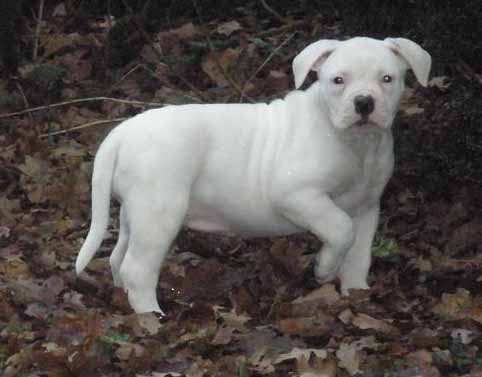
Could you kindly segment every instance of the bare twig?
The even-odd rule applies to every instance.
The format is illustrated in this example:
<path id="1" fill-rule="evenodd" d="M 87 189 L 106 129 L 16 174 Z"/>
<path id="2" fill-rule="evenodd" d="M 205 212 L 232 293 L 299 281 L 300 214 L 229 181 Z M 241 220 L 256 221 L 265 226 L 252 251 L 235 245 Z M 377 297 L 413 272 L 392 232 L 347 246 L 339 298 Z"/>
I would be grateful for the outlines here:
<path id="1" fill-rule="evenodd" d="M 37 60 L 38 54 L 38 50 L 40 34 L 42 21 L 43 20 L 44 4 L 44 0 L 40 0 L 39 4 L 39 8 L 37 17 L 37 21 L 35 33 L 33 51 L 32 55 L 32 59 L 34 62 Z"/>
<path id="2" fill-rule="evenodd" d="M 125 100 L 116 98 L 106 97 L 92 97 L 90 98 L 85 98 L 77 99 L 56 103 L 49 105 L 30 108 L 20 111 L 4 114 L 0 114 L 0 119 L 5 118 L 12 117 L 34 112 L 51 109 L 53 108 L 66 106 L 79 103 L 99 101 L 107 101 L 126 104 L 138 106 L 160 107 L 166 105 L 162 103 L 151 102 L 147 102 L 130 100 Z"/>
<path id="3" fill-rule="evenodd" d="M 243 99 L 245 90 L 247 89 L 247 86 L 257 75 L 269 62 L 274 56 L 274 55 L 280 51 L 282 47 L 288 43 L 294 36 L 297 33 L 292 33 L 281 43 L 273 50 L 263 62 L 249 78 L 244 83 L 239 101 L 241 102 Z"/>
<path id="4" fill-rule="evenodd" d="M 266 0 L 260 0 L 260 2 L 265 9 L 270 13 L 279 21 L 282 23 L 285 23 L 286 21 L 284 17 L 282 16 L 270 6 L 266 3 Z"/>
<path id="5" fill-rule="evenodd" d="M 150 73 L 152 74 L 152 71 L 147 69 L 146 68 L 143 64 L 137 64 L 136 66 L 131 69 L 120 78 L 117 82 L 112 85 L 112 89 L 113 88 L 117 87 L 121 83 L 129 76 L 135 72 L 139 69 L 142 68 L 146 69 Z"/>
<path id="6" fill-rule="evenodd" d="M 123 121 L 130 118 L 122 117 L 120 118 L 109 119 L 103 120 L 99 120 L 90 122 L 77 126 L 68 129 L 42 134 L 38 137 L 42 138 L 45 138 L 54 136 L 68 133 L 70 132 L 88 128 L 99 125 Z"/>
<path id="7" fill-rule="evenodd" d="M 26 96 L 24 92 L 23 88 L 18 80 L 15 81 L 16 86 L 20 93 L 22 97 L 25 107 L 28 108 L 29 106 L 29 104 Z M 32 118 L 32 115 L 29 113 L 30 118 Z"/>
<path id="8" fill-rule="evenodd" d="M 141 34 L 151 49 L 160 61 L 163 61 L 165 64 L 165 58 L 161 52 L 156 48 L 154 43 L 148 34 L 141 25 L 136 18 L 132 9 L 126 1 L 127 0 L 122 0 L 123 5 L 124 5 L 131 15 L 133 21 L 136 28 Z M 202 102 L 210 102 L 209 98 L 206 97 L 202 92 L 186 79 L 181 75 L 176 72 L 169 64 L 166 64 L 171 73 L 177 77 L 181 81 L 191 90 L 197 95 Z"/>
<path id="9" fill-rule="evenodd" d="M 256 34 L 256 37 L 263 38 L 263 37 L 267 37 L 275 35 L 279 35 L 292 30 L 296 29 L 302 25 L 306 24 L 306 21 L 299 20 L 297 21 L 293 21 L 288 24 L 283 25 L 277 28 L 273 28 L 261 31 Z"/>

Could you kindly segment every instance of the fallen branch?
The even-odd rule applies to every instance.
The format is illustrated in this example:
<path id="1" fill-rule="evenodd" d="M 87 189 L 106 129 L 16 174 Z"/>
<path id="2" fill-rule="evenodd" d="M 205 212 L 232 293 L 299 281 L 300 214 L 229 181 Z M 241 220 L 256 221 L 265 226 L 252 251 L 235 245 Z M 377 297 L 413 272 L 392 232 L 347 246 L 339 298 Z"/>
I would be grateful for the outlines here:
<path id="1" fill-rule="evenodd" d="M 121 118 L 117 118 L 104 120 L 100 120 L 94 121 L 77 126 L 64 130 L 57 131 L 49 133 L 42 134 L 38 137 L 42 138 L 45 138 L 58 135 L 65 134 L 70 132 L 88 128 L 99 125 L 104 124 L 119 122 L 129 119 L 130 118 L 123 117 Z"/>
<path id="2" fill-rule="evenodd" d="M 106 97 L 92 97 L 90 98 L 85 98 L 77 99 L 56 103 L 49 105 L 41 106 L 27 109 L 15 112 L 4 114 L 0 114 L 0 119 L 17 116 L 38 111 L 47 110 L 58 107 L 66 106 L 74 104 L 86 102 L 103 101 L 108 101 L 125 104 L 142 106 L 159 107 L 166 105 L 167 104 L 152 102 L 147 102 L 131 100 L 125 100 L 116 98 Z"/>

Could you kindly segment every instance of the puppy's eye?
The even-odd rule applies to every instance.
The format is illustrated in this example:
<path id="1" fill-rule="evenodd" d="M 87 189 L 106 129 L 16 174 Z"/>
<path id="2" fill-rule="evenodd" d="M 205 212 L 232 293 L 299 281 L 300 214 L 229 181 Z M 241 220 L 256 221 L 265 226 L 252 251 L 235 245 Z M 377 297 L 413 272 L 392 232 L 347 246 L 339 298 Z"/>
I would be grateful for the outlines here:
<path id="1" fill-rule="evenodd" d="M 391 75 L 384 75 L 382 79 L 382 80 L 384 83 L 388 83 L 392 82 L 393 78 Z"/>
<path id="2" fill-rule="evenodd" d="M 333 79 L 333 83 L 339 85 L 344 83 L 344 79 L 342 77 L 338 76 Z"/>

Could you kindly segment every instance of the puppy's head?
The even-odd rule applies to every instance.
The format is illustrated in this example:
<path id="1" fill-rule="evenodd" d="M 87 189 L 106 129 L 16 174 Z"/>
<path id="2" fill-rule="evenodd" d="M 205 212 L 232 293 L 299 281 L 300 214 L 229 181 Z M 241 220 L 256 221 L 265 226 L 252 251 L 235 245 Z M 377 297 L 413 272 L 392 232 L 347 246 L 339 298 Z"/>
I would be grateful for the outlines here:
<path id="1" fill-rule="evenodd" d="M 420 83 L 426 87 L 431 64 L 430 55 L 417 44 L 409 40 L 401 38 L 388 38 L 383 41 L 364 37 L 358 37 L 346 41 L 322 40 L 314 43 L 305 48 L 293 61 L 293 69 L 296 87 L 301 86 L 310 70 L 316 71 L 318 75 L 321 98 L 333 126 L 339 129 L 374 126 L 382 128 L 389 128 L 397 111 L 404 85 L 405 70 L 411 68 Z"/>

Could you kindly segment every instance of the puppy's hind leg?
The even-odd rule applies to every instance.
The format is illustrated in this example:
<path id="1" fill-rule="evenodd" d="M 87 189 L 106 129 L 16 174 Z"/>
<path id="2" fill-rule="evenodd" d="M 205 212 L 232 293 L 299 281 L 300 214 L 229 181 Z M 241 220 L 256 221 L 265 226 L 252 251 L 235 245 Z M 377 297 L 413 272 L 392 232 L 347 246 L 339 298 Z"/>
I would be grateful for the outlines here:
<path id="1" fill-rule="evenodd" d="M 138 313 L 154 311 L 164 315 L 157 301 L 156 291 L 161 265 L 168 251 L 182 224 L 187 208 L 189 196 L 181 194 L 181 190 L 169 190 L 162 193 L 163 199 L 159 200 L 160 191 L 152 190 L 142 192 L 132 195 L 131 200 L 126 202 L 126 207 L 129 231 L 129 239 L 127 251 L 120 269 L 120 275 L 123 285 L 127 292 L 130 305 Z"/>
<path id="2" fill-rule="evenodd" d="M 119 234 L 117 242 L 114 248 L 109 260 L 115 288 L 116 287 L 123 287 L 122 280 L 120 276 L 120 268 L 125 256 L 127 250 L 129 237 L 129 228 L 128 230 L 126 215 L 124 206 L 121 205 L 119 217 Z"/>

